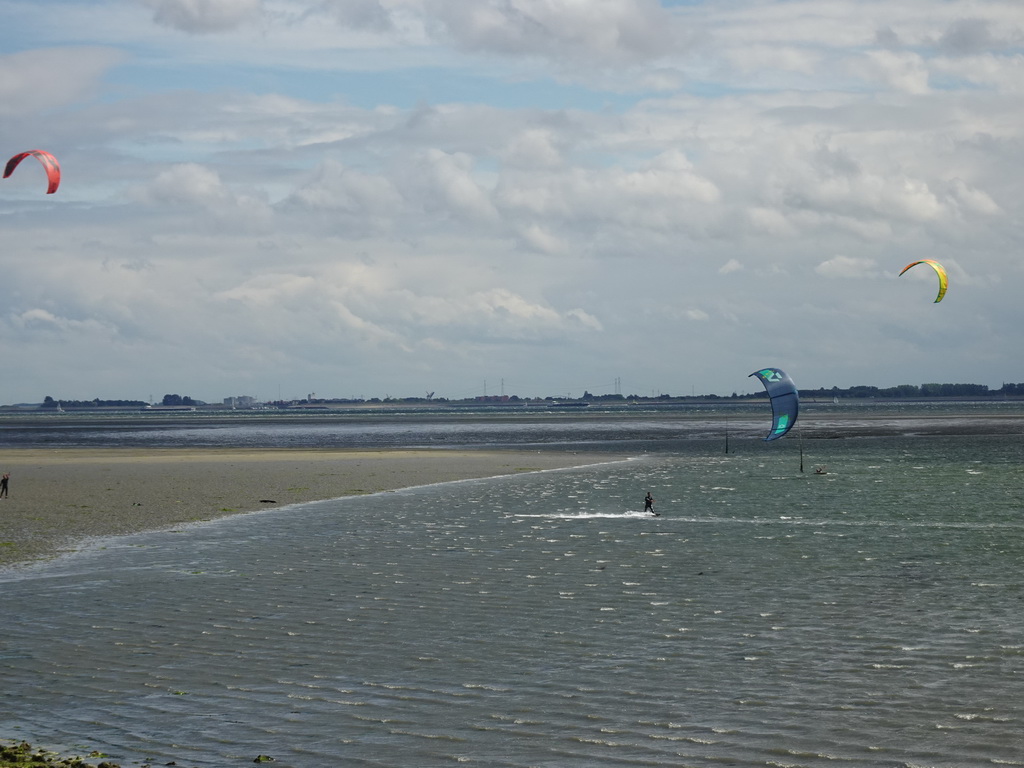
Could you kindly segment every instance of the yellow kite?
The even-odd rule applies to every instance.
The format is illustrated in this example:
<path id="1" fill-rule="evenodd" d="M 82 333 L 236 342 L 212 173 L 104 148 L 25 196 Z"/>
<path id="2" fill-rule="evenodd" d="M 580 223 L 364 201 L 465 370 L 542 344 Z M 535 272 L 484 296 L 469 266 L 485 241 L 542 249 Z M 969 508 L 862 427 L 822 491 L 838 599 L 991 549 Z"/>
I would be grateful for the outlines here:
<path id="1" fill-rule="evenodd" d="M 899 273 L 901 275 L 911 268 L 919 264 L 928 264 L 934 269 L 938 276 L 939 280 L 939 290 L 934 303 L 940 302 L 945 294 L 948 284 L 948 279 L 946 271 L 942 265 L 936 261 L 928 259 L 924 259 L 910 263 Z"/>

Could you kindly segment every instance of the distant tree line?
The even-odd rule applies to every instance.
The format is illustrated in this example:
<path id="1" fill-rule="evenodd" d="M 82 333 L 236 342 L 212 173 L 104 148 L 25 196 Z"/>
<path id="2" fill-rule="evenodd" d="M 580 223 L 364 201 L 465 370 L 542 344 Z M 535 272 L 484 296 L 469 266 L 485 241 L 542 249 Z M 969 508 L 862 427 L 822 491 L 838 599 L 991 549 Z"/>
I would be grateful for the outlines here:
<path id="1" fill-rule="evenodd" d="M 131 400 L 103 400 L 98 398 L 91 400 L 84 401 L 76 400 L 63 400 L 59 401 L 55 400 L 50 396 L 46 396 L 40 406 L 44 409 L 51 409 L 56 410 L 60 408 L 72 409 L 77 408 L 116 407 L 140 407 L 146 405 L 145 401 Z"/>
<path id="2" fill-rule="evenodd" d="M 128 407 L 141 408 L 149 404 L 141 400 L 94 399 L 90 400 L 55 400 L 52 396 L 46 395 L 43 400 L 40 408 L 56 410 L 60 408 L 65 410 L 78 409 L 100 408 L 104 407 L 113 408 L 124 408 Z M 203 405 L 201 401 L 194 400 L 190 397 L 176 394 L 168 394 L 163 397 L 161 404 L 167 406 L 190 406 Z"/>
<path id="3" fill-rule="evenodd" d="M 837 398 L 872 399 L 1024 397 L 1024 383 L 1004 383 L 998 390 L 979 384 L 928 383 L 919 385 L 905 384 L 886 388 L 864 385 L 843 388 L 837 387 L 799 390 L 802 398 Z M 597 395 L 585 391 L 580 398 L 552 397 L 522 398 L 516 395 L 509 395 L 469 398 L 475 402 L 500 403 L 551 402 L 577 399 L 588 402 L 665 402 L 751 399 L 764 398 L 764 391 L 740 395 L 734 392 L 729 397 L 714 394 L 696 395 L 668 395 L 609 394 Z M 305 405 L 332 405 L 374 403 L 442 404 L 461 401 L 438 397 L 418 397 L 396 398 L 388 396 L 384 398 L 319 398 L 301 401 L 277 401 L 269 405 L 283 408 Z M 56 400 L 48 395 L 42 402 L 42 409 L 81 409 L 103 407 L 145 407 L 147 402 L 139 400 Z M 165 394 L 160 403 L 165 406 L 204 406 L 205 402 L 176 394 Z"/>
<path id="4" fill-rule="evenodd" d="M 1024 397 L 1024 383 L 1005 383 L 998 389 L 991 389 L 988 385 L 976 384 L 928 383 L 920 385 L 907 384 L 886 388 L 864 385 L 843 388 L 837 387 L 799 390 L 801 397 L 810 398 L 869 398 L 892 399 L 989 397 L 1017 396 Z M 740 395 L 735 392 L 728 398 L 713 394 L 692 396 L 673 396 L 669 395 L 645 396 L 633 394 L 624 396 L 620 394 L 593 395 L 585 391 L 580 399 L 596 402 L 623 401 L 656 401 L 698 399 L 723 399 L 763 398 L 765 393 L 760 391 L 749 394 Z"/>
<path id="5" fill-rule="evenodd" d="M 164 394 L 161 404 L 164 406 L 194 406 L 202 404 L 201 402 L 194 400 L 188 396 L 181 396 L 177 394 Z"/>
<path id="6" fill-rule="evenodd" d="M 799 390 L 802 398 L 868 398 L 891 399 L 984 397 L 1024 396 L 1024 383 L 1005 383 L 998 389 L 991 389 L 988 385 L 976 384 L 928 383 L 920 385 L 907 384 L 886 388 L 864 385 L 843 388 L 837 387 Z M 677 396 L 666 395 L 644 396 L 633 394 L 624 396 L 619 394 L 595 396 L 585 391 L 581 400 L 604 402 L 621 400 L 654 401 L 700 399 L 727 399 L 719 395 Z M 739 396 L 735 391 L 729 399 L 763 398 L 765 393 L 761 391 Z"/>
<path id="7" fill-rule="evenodd" d="M 1024 383 L 1005 383 L 998 389 L 991 389 L 987 385 L 975 384 L 927 383 L 919 386 L 907 384 L 886 388 L 862 385 L 843 389 L 836 387 L 807 390 L 800 389 L 801 397 L 877 398 L 888 399 L 931 398 L 955 398 L 1005 396 L 1024 396 Z"/>

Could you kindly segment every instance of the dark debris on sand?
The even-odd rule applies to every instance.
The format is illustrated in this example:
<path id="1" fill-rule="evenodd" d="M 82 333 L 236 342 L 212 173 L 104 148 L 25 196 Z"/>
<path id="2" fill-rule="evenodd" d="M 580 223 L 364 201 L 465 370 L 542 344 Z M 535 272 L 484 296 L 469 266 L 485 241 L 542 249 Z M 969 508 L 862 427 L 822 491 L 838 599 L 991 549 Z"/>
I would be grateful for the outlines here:
<path id="1" fill-rule="evenodd" d="M 63 757 L 32 746 L 26 742 L 0 744 L 0 768 L 50 767 L 55 768 L 122 768 L 119 764 L 103 760 L 94 764 L 81 757 Z M 256 763 L 268 763 L 276 761 L 272 756 L 260 754 L 251 762 Z M 94 752 L 86 756 L 90 759 L 103 758 L 102 753 Z M 141 762 L 139 768 L 156 768 L 150 762 Z M 176 761 L 163 764 L 169 766 L 177 766 Z"/>
<path id="2" fill-rule="evenodd" d="M 81 757 L 68 757 L 62 758 L 46 751 L 33 747 L 25 741 L 12 745 L 0 745 L 0 768 L 23 768 L 27 766 L 54 766 L 70 768 L 121 768 L 117 764 L 103 761 L 94 764 L 87 762 Z M 97 752 L 88 756 L 93 758 L 102 757 Z"/>

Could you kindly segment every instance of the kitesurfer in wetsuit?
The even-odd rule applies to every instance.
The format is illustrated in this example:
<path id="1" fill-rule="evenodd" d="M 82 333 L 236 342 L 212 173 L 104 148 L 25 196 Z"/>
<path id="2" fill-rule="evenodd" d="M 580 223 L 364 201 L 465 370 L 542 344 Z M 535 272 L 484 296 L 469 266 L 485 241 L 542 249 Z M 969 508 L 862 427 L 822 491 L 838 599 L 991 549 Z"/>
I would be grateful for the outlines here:
<path id="1" fill-rule="evenodd" d="M 654 515 L 659 515 L 654 510 L 653 505 L 655 501 L 649 490 L 644 500 L 645 502 L 644 512 L 649 512 Z"/>

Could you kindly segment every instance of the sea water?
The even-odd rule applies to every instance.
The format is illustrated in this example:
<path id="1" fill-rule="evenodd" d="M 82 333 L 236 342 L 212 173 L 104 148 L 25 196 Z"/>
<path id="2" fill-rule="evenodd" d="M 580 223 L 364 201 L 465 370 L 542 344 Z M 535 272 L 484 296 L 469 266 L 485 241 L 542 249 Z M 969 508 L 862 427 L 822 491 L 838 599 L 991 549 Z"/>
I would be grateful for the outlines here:
<path id="1" fill-rule="evenodd" d="M 898 436 L 813 442 L 795 442 L 734 441 L 729 453 L 709 440 L 580 468 L 460 482 L 277 509 L 169 531 L 106 539 L 72 557 L 0 574 L 0 736 L 69 749 L 98 749 L 120 764 L 233 765 L 270 755 L 281 766 L 812 766 L 1024 766 L 1024 450 L 1019 436 Z M 657 517 L 641 512 L 647 490 L 655 496 Z"/>

